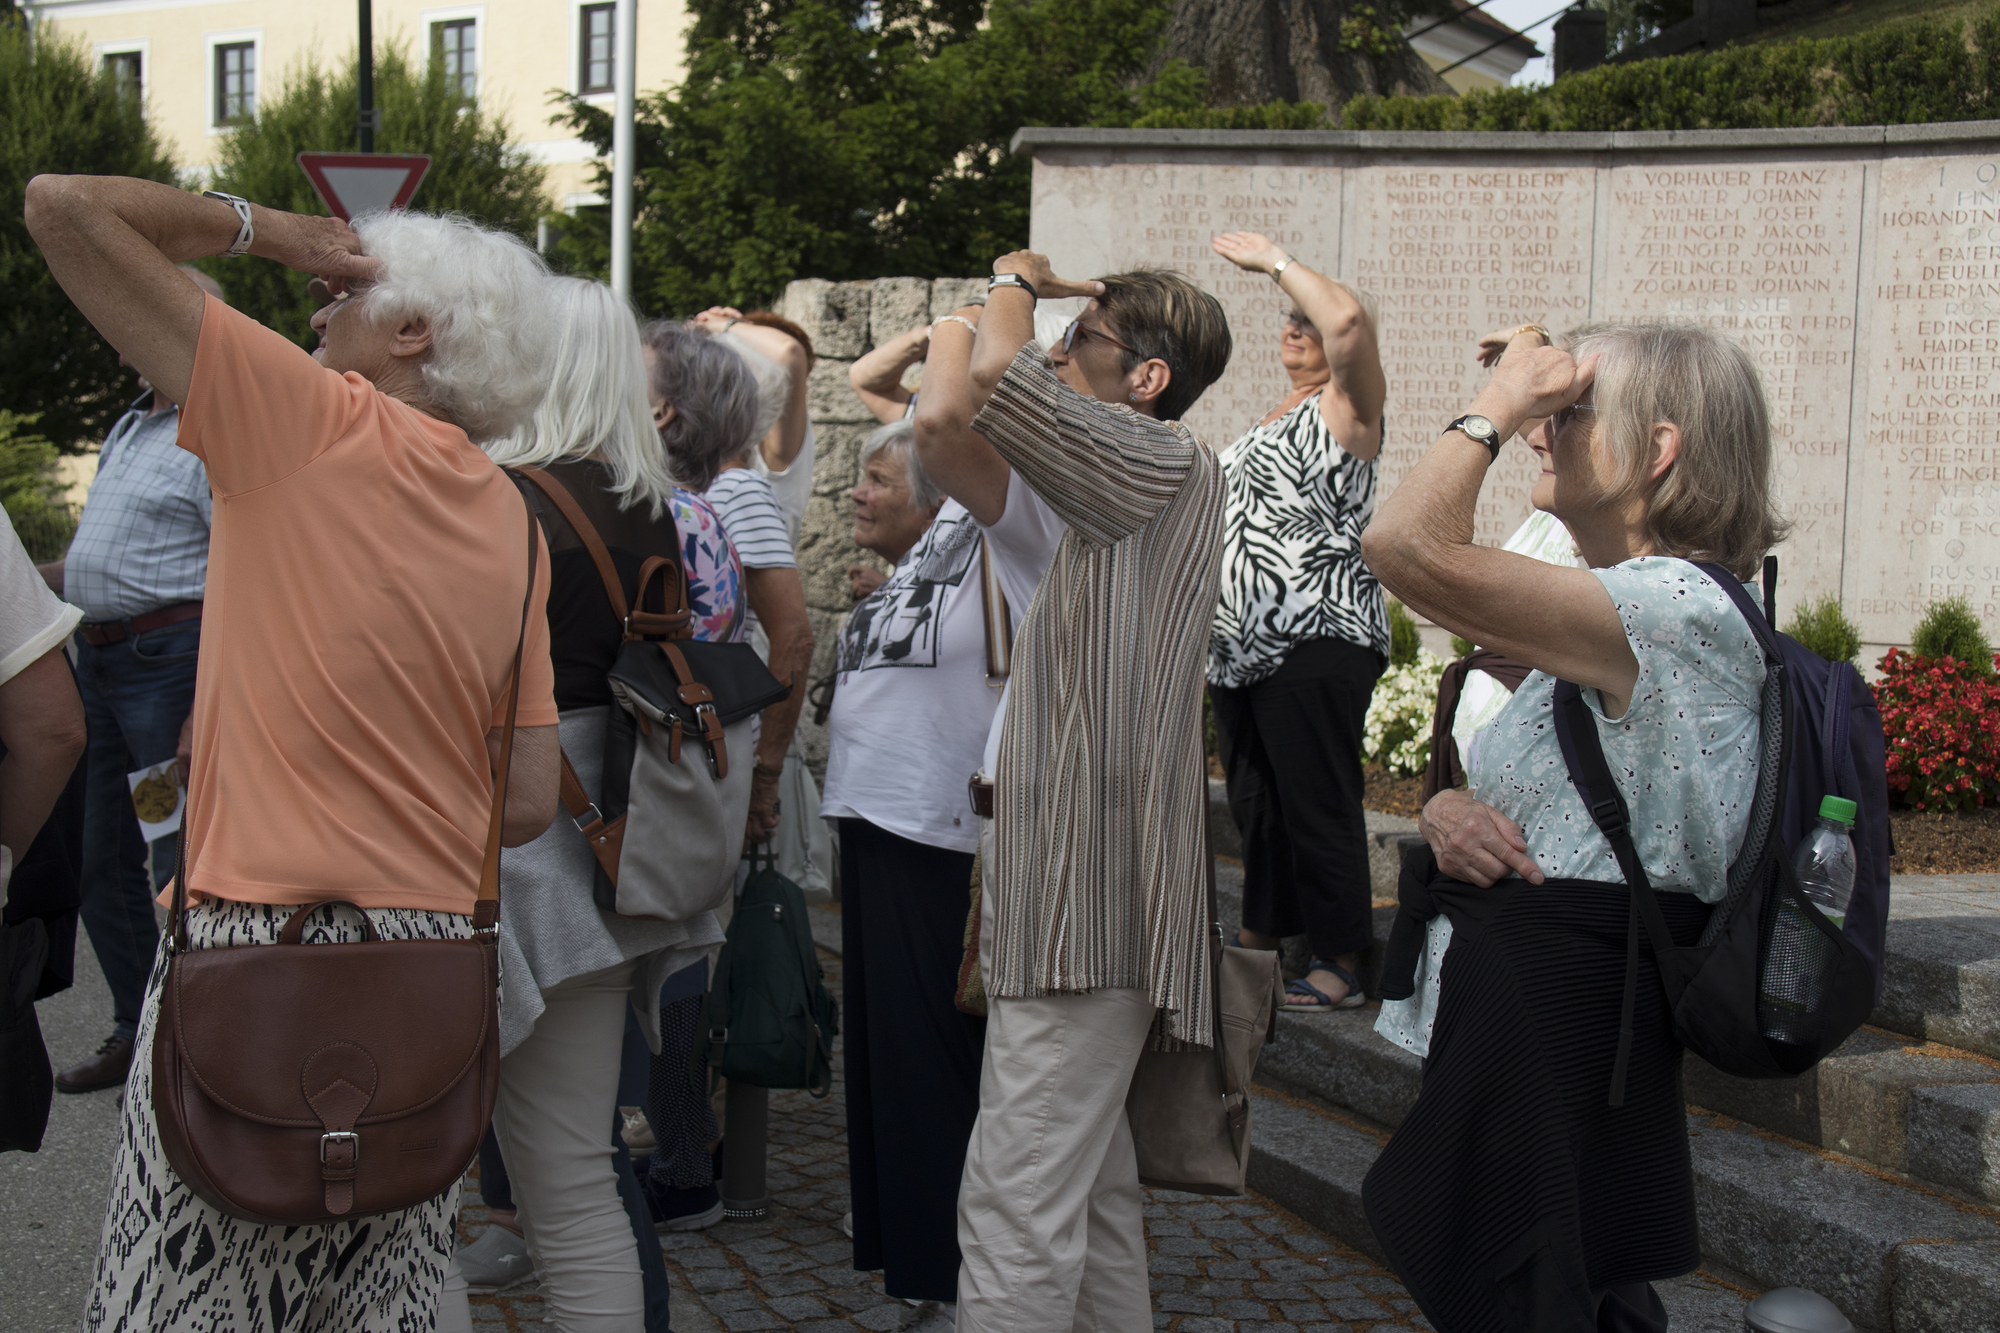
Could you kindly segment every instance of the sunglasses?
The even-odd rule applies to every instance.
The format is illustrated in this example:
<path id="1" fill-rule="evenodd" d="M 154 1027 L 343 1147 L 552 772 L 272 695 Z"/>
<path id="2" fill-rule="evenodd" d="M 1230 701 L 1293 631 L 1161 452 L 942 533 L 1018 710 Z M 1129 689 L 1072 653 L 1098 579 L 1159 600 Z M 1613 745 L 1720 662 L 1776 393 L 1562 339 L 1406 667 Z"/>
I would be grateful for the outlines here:
<path id="1" fill-rule="evenodd" d="M 1061 349 L 1066 356 L 1072 354 L 1073 345 L 1080 340 L 1087 341 L 1095 339 L 1134 355 L 1138 355 L 1136 349 L 1099 329 L 1090 328 L 1082 325 L 1080 318 L 1072 321 L 1067 328 L 1061 343 Z"/>
<path id="2" fill-rule="evenodd" d="M 1560 435 L 1575 418 L 1578 413 L 1596 411 L 1593 404 L 1575 403 L 1557 410 L 1550 419 L 1554 433 Z"/>

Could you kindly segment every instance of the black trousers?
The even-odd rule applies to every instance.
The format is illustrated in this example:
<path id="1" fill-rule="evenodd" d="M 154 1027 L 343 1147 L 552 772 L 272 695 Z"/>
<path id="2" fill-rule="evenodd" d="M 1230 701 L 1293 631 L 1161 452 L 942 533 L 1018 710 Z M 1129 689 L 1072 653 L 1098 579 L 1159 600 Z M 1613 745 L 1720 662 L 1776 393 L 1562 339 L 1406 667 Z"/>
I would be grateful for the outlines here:
<path id="1" fill-rule="evenodd" d="M 1275 674 L 1245 687 L 1210 687 L 1231 812 L 1243 842 L 1245 875 L 1243 926 L 1275 938 L 1306 934 L 1313 956 L 1328 959 L 1365 950 L 1372 940 L 1372 891 L 1363 805 L 1362 746 L 1364 716 L 1384 663 L 1374 650 L 1338 640 L 1315 639 L 1296 645 Z"/>
<path id="2" fill-rule="evenodd" d="M 882 1270 L 890 1297 L 955 1302 L 959 1264 L 956 1205 L 967 1145 L 978 1111 L 985 1020 L 960 1013 L 953 1004 L 968 909 L 972 856 L 907 840 L 860 818 L 841 818 L 840 827 L 844 1058 L 856 1270 Z"/>

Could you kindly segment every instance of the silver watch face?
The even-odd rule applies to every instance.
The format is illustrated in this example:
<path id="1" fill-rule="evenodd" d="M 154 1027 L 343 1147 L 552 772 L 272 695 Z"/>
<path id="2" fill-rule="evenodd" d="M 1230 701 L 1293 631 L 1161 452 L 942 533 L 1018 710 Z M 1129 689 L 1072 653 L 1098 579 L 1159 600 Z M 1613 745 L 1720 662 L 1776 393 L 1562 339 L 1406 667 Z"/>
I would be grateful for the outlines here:
<path id="1" fill-rule="evenodd" d="M 1467 435 L 1482 443 L 1487 443 L 1498 436 L 1497 428 L 1489 419 L 1481 415 L 1467 415 L 1462 420 L 1460 428 Z"/>

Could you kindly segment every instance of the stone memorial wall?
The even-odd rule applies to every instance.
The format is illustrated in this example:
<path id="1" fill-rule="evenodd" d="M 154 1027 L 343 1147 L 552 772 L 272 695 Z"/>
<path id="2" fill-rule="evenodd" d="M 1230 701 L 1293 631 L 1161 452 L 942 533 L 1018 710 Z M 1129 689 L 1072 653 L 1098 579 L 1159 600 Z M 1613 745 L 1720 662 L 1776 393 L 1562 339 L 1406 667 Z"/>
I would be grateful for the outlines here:
<path id="1" fill-rule="evenodd" d="M 1223 300 L 1238 342 L 1230 370 L 1188 417 L 1205 439 L 1224 445 L 1262 417 L 1289 388 L 1275 351 L 1288 300 L 1268 278 L 1236 269 L 1209 249 L 1213 234 L 1238 228 L 1265 232 L 1304 262 L 1374 294 L 1382 307 L 1381 342 L 1390 391 L 1382 486 L 1391 489 L 1486 377 L 1472 355 L 1481 333 L 1533 320 L 1559 330 L 1591 321 L 1663 316 L 1699 321 L 1736 337 L 1760 365 L 1773 420 L 1783 507 L 1796 526 L 1780 554 L 1780 616 L 1807 597 L 1836 592 L 1871 646 L 1904 642 L 1927 601 L 1962 592 L 1993 631 L 2000 629 L 2000 130 L 1972 125 L 1656 134 L 1531 134 L 1022 130 L 1015 148 L 1035 154 L 1031 244 L 1068 277 L 1158 265 L 1182 271 Z M 1517 446 L 1505 452 L 1482 496 L 1480 539 L 1499 542 L 1527 515 L 1534 456 Z"/>

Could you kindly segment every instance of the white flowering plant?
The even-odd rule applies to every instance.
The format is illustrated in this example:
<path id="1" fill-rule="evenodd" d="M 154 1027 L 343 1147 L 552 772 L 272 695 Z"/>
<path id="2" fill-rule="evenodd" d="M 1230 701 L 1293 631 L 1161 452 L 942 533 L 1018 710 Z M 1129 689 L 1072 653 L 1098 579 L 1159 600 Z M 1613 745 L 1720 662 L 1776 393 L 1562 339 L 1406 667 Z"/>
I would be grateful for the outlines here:
<path id="1" fill-rule="evenodd" d="M 1363 754 L 1366 761 L 1382 764 L 1390 773 L 1402 776 L 1420 776 L 1428 767 L 1430 739 L 1440 679 L 1446 663 L 1428 650 L 1419 650 L 1415 662 L 1389 668 L 1376 684 L 1364 722 Z"/>

